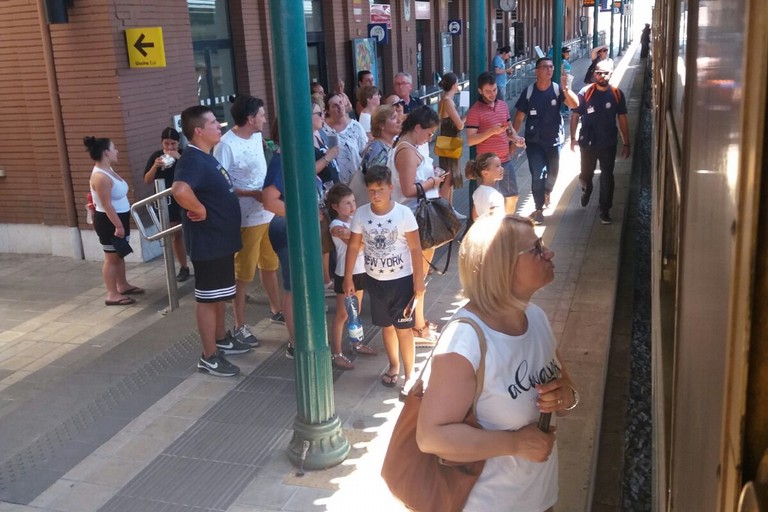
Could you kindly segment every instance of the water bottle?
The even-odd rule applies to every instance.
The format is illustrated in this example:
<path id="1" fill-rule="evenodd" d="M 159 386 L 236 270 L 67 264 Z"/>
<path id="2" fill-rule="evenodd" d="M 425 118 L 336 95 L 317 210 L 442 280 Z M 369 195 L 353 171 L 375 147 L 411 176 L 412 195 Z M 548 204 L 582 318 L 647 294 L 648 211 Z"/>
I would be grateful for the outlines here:
<path id="1" fill-rule="evenodd" d="M 358 314 L 359 307 L 358 298 L 354 295 L 345 297 L 345 306 L 348 317 L 348 330 L 350 342 L 355 345 L 363 342 L 364 338 L 363 326 Z"/>

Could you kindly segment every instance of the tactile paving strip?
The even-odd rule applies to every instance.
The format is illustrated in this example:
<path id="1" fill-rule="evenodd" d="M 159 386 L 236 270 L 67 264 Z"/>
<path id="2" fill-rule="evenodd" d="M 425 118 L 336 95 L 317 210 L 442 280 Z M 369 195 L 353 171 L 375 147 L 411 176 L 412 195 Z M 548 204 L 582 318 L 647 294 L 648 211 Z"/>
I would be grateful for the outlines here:
<path id="1" fill-rule="evenodd" d="M 28 504 L 42 492 L 102 444 L 117 433 L 135 417 L 183 380 L 185 371 L 187 375 L 193 370 L 190 361 L 194 360 L 199 349 L 199 340 L 195 333 L 183 338 L 127 376 L 123 377 L 94 400 L 81 407 L 57 426 L 38 437 L 0 464 L 0 500 L 12 503 Z M 168 377 L 172 372 L 178 377 Z M 108 352 L 102 358 L 111 357 Z M 99 366 L 98 358 L 93 364 Z"/>

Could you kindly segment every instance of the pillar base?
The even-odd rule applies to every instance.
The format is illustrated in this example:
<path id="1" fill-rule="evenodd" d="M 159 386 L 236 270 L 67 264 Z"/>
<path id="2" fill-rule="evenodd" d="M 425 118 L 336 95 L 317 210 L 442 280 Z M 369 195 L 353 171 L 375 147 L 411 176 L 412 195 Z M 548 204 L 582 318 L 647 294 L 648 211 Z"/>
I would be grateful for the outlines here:
<path id="1" fill-rule="evenodd" d="M 350 450 L 350 444 L 342 432 L 339 418 L 335 415 L 330 421 L 320 424 L 306 424 L 297 419 L 294 423 L 294 433 L 287 450 L 288 459 L 297 467 L 301 466 L 304 441 L 308 441 L 309 445 L 303 465 L 303 469 L 319 470 L 334 466 L 344 461 Z"/>

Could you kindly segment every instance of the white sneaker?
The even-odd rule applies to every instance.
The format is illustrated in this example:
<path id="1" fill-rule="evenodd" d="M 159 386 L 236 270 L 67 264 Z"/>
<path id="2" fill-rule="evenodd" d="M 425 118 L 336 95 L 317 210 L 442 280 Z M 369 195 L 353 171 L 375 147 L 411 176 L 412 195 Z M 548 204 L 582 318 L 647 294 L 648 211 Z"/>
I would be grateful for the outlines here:
<path id="1" fill-rule="evenodd" d="M 459 212 L 454 208 L 453 211 L 455 215 L 458 220 L 466 220 L 467 218 L 467 216 Z"/>

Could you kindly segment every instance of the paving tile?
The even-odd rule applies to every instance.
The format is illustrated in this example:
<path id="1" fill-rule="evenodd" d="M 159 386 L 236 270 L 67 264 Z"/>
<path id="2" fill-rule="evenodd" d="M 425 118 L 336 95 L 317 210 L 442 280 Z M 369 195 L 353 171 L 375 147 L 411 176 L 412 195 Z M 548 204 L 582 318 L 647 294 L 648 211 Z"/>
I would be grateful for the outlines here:
<path id="1" fill-rule="evenodd" d="M 65 475 L 65 479 L 93 484 L 111 488 L 118 489 L 122 487 L 132 479 L 147 464 L 143 461 L 139 461 L 131 459 L 98 455 L 91 455 L 71 470 Z"/>
<path id="2" fill-rule="evenodd" d="M 31 503 L 32 506 L 48 510 L 67 512 L 95 512 L 115 494 L 116 489 L 87 483 L 61 479 Z"/>

